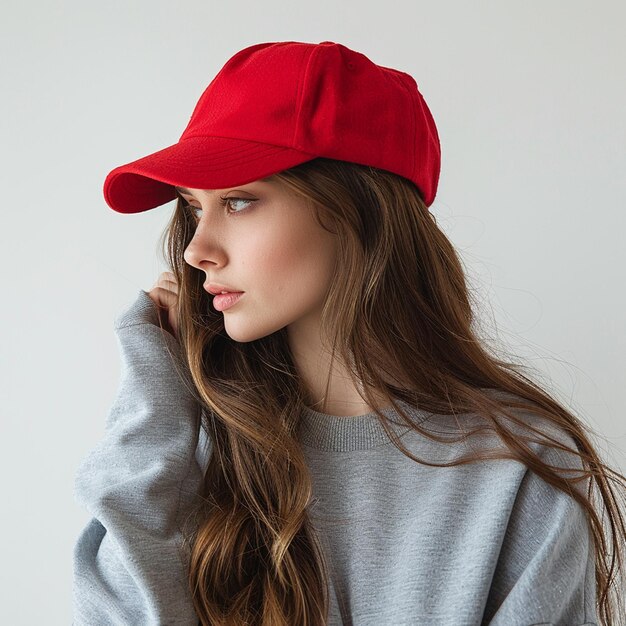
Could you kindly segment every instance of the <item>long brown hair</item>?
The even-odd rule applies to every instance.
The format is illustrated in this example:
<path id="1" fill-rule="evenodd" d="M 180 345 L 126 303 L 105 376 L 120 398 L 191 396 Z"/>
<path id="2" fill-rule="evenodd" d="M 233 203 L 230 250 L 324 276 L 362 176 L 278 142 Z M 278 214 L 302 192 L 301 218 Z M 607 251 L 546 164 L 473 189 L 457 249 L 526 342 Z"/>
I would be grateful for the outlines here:
<path id="1" fill-rule="evenodd" d="M 518 460 L 550 484 L 577 500 L 585 509 L 595 545 L 597 607 L 604 624 L 613 626 L 622 588 L 625 517 L 620 504 L 626 492 L 626 478 L 603 463 L 590 440 L 592 430 L 533 381 L 526 367 L 504 360 L 480 336 L 461 260 L 412 181 L 379 169 L 320 157 L 274 176 L 310 202 L 320 226 L 337 235 L 340 244 L 337 266 L 321 318 L 331 349 L 349 369 L 354 382 L 398 449 L 416 462 L 441 468 L 497 458 Z M 205 275 L 184 261 L 183 254 L 195 231 L 195 220 L 180 197 L 163 239 L 165 254 L 179 285 L 178 312 L 180 345 L 202 412 L 202 424 L 213 446 L 197 508 L 189 518 L 184 538 L 189 560 L 189 584 L 195 608 L 202 625 L 227 626 L 246 624 L 320 626 L 326 623 L 328 610 L 327 564 L 306 512 L 312 498 L 312 481 L 296 434 L 300 416 L 310 399 L 295 367 L 285 328 L 248 343 L 233 342 L 225 332 L 222 314 L 212 308 L 209 295 L 202 287 Z M 499 451 L 483 450 L 443 465 L 416 458 L 398 441 L 380 408 L 392 404 L 406 424 L 428 438 L 453 443 L 474 435 L 474 430 L 459 439 L 441 439 L 406 416 L 397 399 L 437 415 L 459 416 L 470 413 L 481 416 L 504 445 Z M 576 475 L 558 473 L 527 444 L 534 442 L 574 453 L 583 469 Z M 556 428 L 572 437 L 577 449 L 570 449 L 548 434 Z M 545 419 L 543 431 L 523 417 L 525 410 Z M 382 405 L 372 390 L 383 395 Z M 519 434 L 522 426 L 531 436 Z"/>

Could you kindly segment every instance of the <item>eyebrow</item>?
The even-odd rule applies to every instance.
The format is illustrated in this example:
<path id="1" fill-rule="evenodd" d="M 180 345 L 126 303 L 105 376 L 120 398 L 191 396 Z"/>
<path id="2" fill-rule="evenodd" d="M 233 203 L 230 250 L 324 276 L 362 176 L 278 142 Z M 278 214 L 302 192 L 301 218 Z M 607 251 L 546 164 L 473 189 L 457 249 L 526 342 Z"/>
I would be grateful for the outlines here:
<path id="1" fill-rule="evenodd" d="M 189 195 L 193 195 L 191 191 L 188 189 L 184 187 L 175 186 L 174 189 L 180 193 L 186 194 Z M 256 180 L 258 181 L 252 181 L 254 182 L 271 182 L 273 178 L 272 176 L 271 176 Z"/>

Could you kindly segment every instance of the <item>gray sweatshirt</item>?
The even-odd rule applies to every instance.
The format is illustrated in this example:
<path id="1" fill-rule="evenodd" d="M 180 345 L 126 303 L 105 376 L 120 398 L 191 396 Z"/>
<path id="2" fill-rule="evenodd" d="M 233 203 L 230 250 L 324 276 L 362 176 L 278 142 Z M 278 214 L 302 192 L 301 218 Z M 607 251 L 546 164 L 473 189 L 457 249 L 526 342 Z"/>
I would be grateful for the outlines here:
<path id="1" fill-rule="evenodd" d="M 322 542 L 331 577 L 329 626 L 525 626 L 538 625 L 573 626 L 596 625 L 593 541 L 582 508 L 571 498 L 544 482 L 517 461 L 493 460 L 445 469 L 414 463 L 394 446 L 373 413 L 354 417 L 326 415 L 306 408 L 299 432 L 313 480 L 314 500 L 309 513 Z M 122 361 L 120 384 L 106 421 L 105 435 L 80 463 L 75 476 L 75 499 L 92 517 L 76 539 L 73 555 L 73 625 L 168 625 L 195 626 L 199 623 L 187 586 L 187 562 L 181 550 L 181 526 L 199 488 L 212 447 L 200 426 L 201 409 L 175 370 L 168 349 L 179 355 L 177 339 L 158 327 L 157 309 L 145 290 L 140 290 L 134 303 L 117 317 L 114 325 Z M 399 422 L 393 427 L 414 456 L 440 464 L 467 454 L 474 439 L 454 445 L 433 442 L 400 425 L 398 414 L 388 407 L 384 412 Z M 401 402 L 413 419 L 443 435 L 459 425 L 453 418 L 428 414 Z M 544 460 L 560 467 L 582 467 L 569 454 L 537 446 Z M 553 436 L 573 447 L 568 434 L 552 431 Z"/>

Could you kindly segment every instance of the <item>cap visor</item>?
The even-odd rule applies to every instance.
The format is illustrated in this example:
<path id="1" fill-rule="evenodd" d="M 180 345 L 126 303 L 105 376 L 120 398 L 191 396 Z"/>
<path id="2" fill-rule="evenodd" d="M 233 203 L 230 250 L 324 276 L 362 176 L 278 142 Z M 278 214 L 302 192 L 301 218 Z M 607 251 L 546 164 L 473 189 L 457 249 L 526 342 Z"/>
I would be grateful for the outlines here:
<path id="1" fill-rule="evenodd" d="M 177 198 L 174 186 L 182 186 L 199 189 L 221 189 L 254 181 L 315 158 L 312 154 L 281 146 L 231 138 L 210 136 L 186 138 L 173 145 L 114 169 L 106 177 L 103 189 L 105 200 L 112 209 L 120 213 L 138 213 L 157 207 Z"/>

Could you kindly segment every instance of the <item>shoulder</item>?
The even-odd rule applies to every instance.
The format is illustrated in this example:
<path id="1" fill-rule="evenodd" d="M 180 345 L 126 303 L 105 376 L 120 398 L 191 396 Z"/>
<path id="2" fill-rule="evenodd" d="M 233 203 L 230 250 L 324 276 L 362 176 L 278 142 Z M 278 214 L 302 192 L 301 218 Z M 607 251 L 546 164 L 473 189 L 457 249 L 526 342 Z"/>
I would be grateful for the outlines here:
<path id="1" fill-rule="evenodd" d="M 552 472 L 557 474 L 552 483 L 557 482 L 559 477 L 579 480 L 569 484 L 582 492 L 588 487 L 588 478 L 583 478 L 586 472 L 575 435 L 576 429 L 559 423 L 532 410 L 515 408 L 510 410 L 516 419 L 510 419 L 504 414 L 496 413 L 496 425 L 490 418 L 474 413 L 447 415 L 431 414 L 420 419 L 418 426 L 425 434 L 411 429 L 402 436 L 402 442 L 411 454 L 429 463 L 446 464 L 448 476 L 458 475 L 460 481 L 470 480 L 475 487 L 477 481 L 485 483 L 485 488 L 496 485 L 494 492 L 500 493 L 505 487 L 508 494 L 522 490 L 521 499 L 529 488 L 534 493 L 543 492 L 542 498 L 548 496 L 540 482 L 550 482 L 540 475 Z M 559 489 L 551 484 L 550 497 L 556 497 Z"/>

